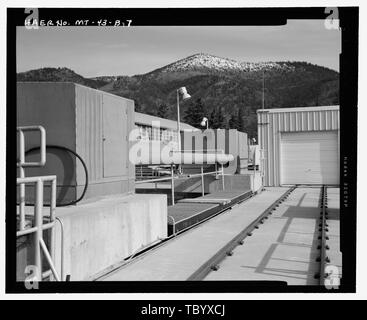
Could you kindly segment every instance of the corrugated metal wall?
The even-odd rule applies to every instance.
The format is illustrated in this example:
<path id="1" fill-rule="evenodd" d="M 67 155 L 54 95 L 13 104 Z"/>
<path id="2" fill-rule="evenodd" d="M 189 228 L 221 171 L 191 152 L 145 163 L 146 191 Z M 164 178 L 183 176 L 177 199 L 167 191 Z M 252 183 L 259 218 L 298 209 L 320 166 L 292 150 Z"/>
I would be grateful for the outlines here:
<path id="1" fill-rule="evenodd" d="M 129 160 L 129 148 L 130 144 L 128 136 L 134 126 L 134 101 L 76 84 L 72 83 L 44 82 L 17 83 L 17 126 L 36 125 L 42 125 L 46 130 L 46 140 L 48 145 L 54 145 L 66 147 L 78 153 L 86 163 L 89 179 L 89 184 L 85 198 L 96 196 L 134 191 L 134 183 L 135 173 L 134 166 Z M 64 151 L 48 149 L 46 166 L 41 168 L 32 168 L 26 172 L 27 176 L 36 175 L 57 175 L 58 190 L 57 195 L 57 201 L 61 203 L 74 200 L 83 192 L 85 183 L 85 174 L 84 169 L 80 161 L 76 161 L 74 156 Z M 112 110 L 121 109 L 121 117 L 110 116 L 115 122 L 105 124 L 105 128 L 109 129 L 109 142 L 116 145 L 115 149 L 110 146 L 108 155 L 103 145 L 104 141 L 103 112 L 105 106 L 107 114 Z M 105 175 L 104 171 L 109 164 L 107 160 L 112 158 L 115 162 L 115 166 L 119 169 L 116 175 Z M 38 134 L 28 135 L 26 139 L 26 150 L 39 144 Z M 39 158 L 38 153 L 34 153 L 34 160 Z M 33 197 L 32 191 L 26 193 Z"/>
<path id="2" fill-rule="evenodd" d="M 89 89 L 84 87 L 76 86 L 76 90 L 75 103 L 77 107 L 76 110 L 76 142 L 78 153 L 84 160 L 88 168 L 89 179 L 91 183 L 98 181 L 103 178 L 103 161 L 102 136 L 103 132 L 102 123 L 102 93 L 98 91 Z M 77 170 L 78 184 L 84 185 L 84 180 L 85 174 L 82 166 L 78 165 Z"/>
<path id="3" fill-rule="evenodd" d="M 78 153 L 84 160 L 88 168 L 89 182 L 94 183 L 105 181 L 134 179 L 135 170 L 134 165 L 129 162 L 129 145 L 130 147 L 129 136 L 130 132 L 134 127 L 134 101 L 93 89 L 78 85 L 75 85 L 76 127 L 76 149 Z M 106 151 L 103 145 L 104 139 L 104 130 L 103 126 L 104 112 L 110 112 L 114 106 L 120 108 L 124 115 L 120 119 L 116 119 L 116 123 L 109 123 L 109 131 L 116 131 L 115 135 L 122 132 L 123 131 L 125 136 L 118 139 L 122 143 L 117 145 L 115 154 L 110 153 L 106 155 Z M 104 157 L 114 157 L 116 161 L 120 161 L 121 166 L 116 177 L 106 177 L 104 173 L 104 168 L 109 163 L 105 163 Z M 83 185 L 85 176 L 84 169 L 80 163 L 77 163 L 77 185 Z M 113 128 L 115 125 L 124 127 L 122 131 L 120 127 Z"/>
<path id="4" fill-rule="evenodd" d="M 299 108 L 258 110 L 257 114 L 258 118 L 258 138 L 261 149 L 264 149 L 265 163 L 265 168 L 264 186 L 280 186 L 280 141 L 282 132 L 297 132 L 318 131 L 339 130 L 339 106 L 329 106 L 327 107 L 319 107 Z"/>

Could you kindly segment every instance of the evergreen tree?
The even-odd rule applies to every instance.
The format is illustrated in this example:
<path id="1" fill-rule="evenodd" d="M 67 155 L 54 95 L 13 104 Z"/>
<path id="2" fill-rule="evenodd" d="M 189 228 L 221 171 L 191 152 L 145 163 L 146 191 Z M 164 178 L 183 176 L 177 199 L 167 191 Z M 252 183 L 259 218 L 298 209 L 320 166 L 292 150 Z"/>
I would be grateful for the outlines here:
<path id="1" fill-rule="evenodd" d="M 238 110 L 237 117 L 237 130 L 241 132 L 245 132 L 244 119 L 244 111 L 243 107 L 240 106 Z"/>
<path id="2" fill-rule="evenodd" d="M 160 104 L 157 112 L 157 116 L 162 118 L 167 119 L 169 115 L 169 108 L 166 104 L 162 103 L 163 104 Z"/>
<path id="3" fill-rule="evenodd" d="M 142 112 L 142 108 L 140 104 L 137 100 L 135 100 L 134 105 L 135 112 Z"/>
<path id="4" fill-rule="evenodd" d="M 184 116 L 184 121 L 189 124 L 197 128 L 201 128 L 201 123 L 205 114 L 205 109 L 203 104 L 201 98 L 200 98 L 195 101 L 195 103 L 191 103 L 186 110 Z"/>
<path id="5" fill-rule="evenodd" d="M 238 127 L 238 119 L 237 115 L 232 114 L 230 118 L 229 123 L 228 122 L 229 129 L 237 129 Z"/>
<path id="6" fill-rule="evenodd" d="M 216 111 L 215 107 L 210 114 L 209 119 L 209 124 L 210 128 L 215 129 L 216 129 L 215 126 Z"/>
<path id="7" fill-rule="evenodd" d="M 222 108 L 214 108 L 210 116 L 209 121 L 209 127 L 213 129 L 217 129 L 224 128 L 225 126 L 225 121 L 224 116 L 222 110 Z"/>
<path id="8" fill-rule="evenodd" d="M 220 128 L 224 128 L 225 126 L 225 120 L 224 115 L 222 109 L 223 108 L 218 108 L 217 115 L 217 119 L 216 117 L 217 123 L 217 127 Z"/>

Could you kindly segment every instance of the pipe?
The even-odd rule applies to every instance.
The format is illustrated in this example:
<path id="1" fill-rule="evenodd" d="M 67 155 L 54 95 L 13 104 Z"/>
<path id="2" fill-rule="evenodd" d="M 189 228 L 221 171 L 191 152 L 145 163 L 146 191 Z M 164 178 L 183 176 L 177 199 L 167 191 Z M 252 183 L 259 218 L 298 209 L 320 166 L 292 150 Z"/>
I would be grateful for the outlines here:
<path id="1" fill-rule="evenodd" d="M 60 224 L 61 243 L 61 272 L 60 270 L 61 275 L 61 279 L 64 279 L 64 226 L 61 220 L 57 217 L 56 218 L 56 222 L 57 220 Z"/>
<path id="2" fill-rule="evenodd" d="M 33 228 L 28 228 L 23 230 L 17 231 L 16 236 L 19 237 L 23 236 L 36 232 L 37 228 L 38 227 L 31 227 Z M 49 222 L 51 223 L 42 224 L 42 228 L 43 232 L 45 230 L 52 229 L 54 226 L 54 222 Z"/>
<path id="3" fill-rule="evenodd" d="M 43 182 L 40 178 L 36 183 L 35 194 L 35 198 L 36 200 L 34 210 L 35 210 L 34 215 L 34 225 L 36 228 L 34 235 L 34 252 L 36 271 L 38 281 L 42 281 L 42 273 L 41 252 L 40 243 L 42 239 L 43 233 L 42 225 L 43 223 L 42 206 L 43 208 Z"/>
<path id="4" fill-rule="evenodd" d="M 173 207 L 175 203 L 174 194 L 174 174 L 173 165 L 171 165 L 171 191 L 172 201 L 172 205 Z"/>
<path id="5" fill-rule="evenodd" d="M 29 126 L 25 127 L 17 127 L 17 131 L 19 132 L 20 138 L 20 158 L 18 162 L 17 160 L 17 166 L 20 167 L 40 167 L 45 165 L 46 161 L 46 133 L 45 129 L 41 126 Z M 25 148 L 24 145 L 24 131 L 40 131 L 40 146 L 39 148 L 41 152 L 40 153 L 41 158 L 39 162 L 25 162 L 25 158 L 24 157 L 26 153 L 24 153 Z M 23 146 L 21 145 L 23 142 Z"/>
<path id="6" fill-rule="evenodd" d="M 53 224 L 55 222 L 56 208 L 56 185 L 57 187 L 56 179 L 53 179 L 51 185 L 51 192 L 50 190 L 51 195 L 50 200 L 51 198 L 50 205 L 50 219 Z M 51 244 L 50 245 L 50 251 L 51 261 L 55 261 L 55 233 L 54 228 L 51 228 L 50 231 Z M 57 279 L 56 275 L 54 273 L 54 277 Z"/>
<path id="7" fill-rule="evenodd" d="M 45 243 L 43 239 L 41 237 L 40 241 L 40 245 L 43 250 L 44 256 L 45 256 L 48 263 L 52 271 L 54 278 L 55 276 L 56 281 L 60 281 L 60 277 L 58 275 L 54 265 L 51 257 L 48 251 Z"/>
<path id="8" fill-rule="evenodd" d="M 224 174 L 224 169 L 223 164 L 221 164 L 221 168 L 222 182 L 222 188 L 224 192 L 225 189 Z"/>
<path id="9" fill-rule="evenodd" d="M 202 196 L 206 195 L 205 194 L 204 185 L 204 175 L 203 166 L 201 166 L 201 180 L 202 192 Z"/>
<path id="10" fill-rule="evenodd" d="M 178 152 L 180 153 L 175 153 L 167 159 L 158 159 L 156 164 L 150 159 L 133 159 L 135 165 L 156 165 L 165 164 L 169 165 L 174 164 L 199 164 L 197 165 L 206 164 L 213 164 L 217 163 L 221 164 L 225 164 L 229 162 L 234 161 L 234 156 L 231 154 L 218 154 L 196 153 L 188 153 Z"/>
<path id="11" fill-rule="evenodd" d="M 19 226 L 20 230 L 24 230 L 25 228 L 25 184 L 21 182 L 20 187 L 20 194 L 19 213 L 20 219 L 19 223 L 20 227 Z M 20 163 L 23 164 L 25 161 L 25 151 L 24 153 L 25 147 L 24 135 L 23 131 L 19 131 L 19 138 L 20 158 Z M 25 169 L 21 166 L 20 165 L 19 170 L 20 178 L 24 179 L 25 175 Z"/>

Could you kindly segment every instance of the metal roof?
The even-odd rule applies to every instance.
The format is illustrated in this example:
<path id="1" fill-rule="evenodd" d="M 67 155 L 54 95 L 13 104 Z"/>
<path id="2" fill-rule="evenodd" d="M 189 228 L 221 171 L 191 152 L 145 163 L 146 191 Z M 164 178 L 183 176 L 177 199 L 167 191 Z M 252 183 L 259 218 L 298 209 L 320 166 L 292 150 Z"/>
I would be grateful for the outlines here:
<path id="1" fill-rule="evenodd" d="M 159 121 L 160 128 L 177 130 L 177 122 L 170 120 L 142 113 L 135 112 L 135 123 L 144 125 L 151 126 L 153 121 Z M 81 84 L 68 81 L 59 81 L 55 82 L 51 81 L 18 81 L 18 83 L 23 83 L 46 84 L 59 85 L 67 83 L 70 83 L 76 86 L 80 86 L 92 91 L 99 91 L 105 95 L 109 95 L 126 100 L 134 101 L 134 100 L 123 97 L 101 90 L 89 87 Z M 183 122 L 180 122 L 181 130 L 200 130 L 196 128 Z"/>
<path id="2" fill-rule="evenodd" d="M 268 109 L 258 109 L 257 112 L 280 113 L 281 112 L 295 112 L 310 111 L 308 112 L 314 111 L 333 110 L 339 110 L 339 105 L 334 105 L 336 106 L 323 106 L 303 107 L 288 108 Z"/>
<path id="3" fill-rule="evenodd" d="M 177 130 L 177 122 L 175 121 L 162 118 L 159 117 L 146 114 L 143 113 L 135 112 L 135 123 L 138 124 L 150 126 L 158 126 L 162 128 L 169 129 Z M 182 130 L 198 130 L 198 129 L 192 126 L 182 122 L 180 122 L 181 131 Z M 159 122 L 159 124 L 160 125 L 156 124 L 153 125 L 153 121 L 155 122 Z"/>

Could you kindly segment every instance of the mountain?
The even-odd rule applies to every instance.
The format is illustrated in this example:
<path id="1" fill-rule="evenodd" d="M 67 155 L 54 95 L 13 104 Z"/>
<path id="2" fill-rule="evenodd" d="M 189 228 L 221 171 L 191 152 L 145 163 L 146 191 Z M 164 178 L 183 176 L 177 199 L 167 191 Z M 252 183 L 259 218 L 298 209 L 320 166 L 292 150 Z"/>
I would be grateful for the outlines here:
<path id="1" fill-rule="evenodd" d="M 121 96 L 135 100 L 136 110 L 157 116 L 160 105 L 167 105 L 167 118 L 176 120 L 176 90 L 184 85 L 193 98 L 180 104 L 182 121 L 184 121 L 185 111 L 200 98 L 208 118 L 214 110 L 221 109 L 225 120 L 223 126 L 228 128 L 230 119 L 241 108 L 245 130 L 251 137 L 257 137 L 257 127 L 256 110 L 262 107 L 262 98 L 263 74 L 265 78 L 265 108 L 302 107 L 322 105 L 334 105 L 339 104 L 339 73 L 330 69 L 305 62 L 262 62 L 256 63 L 240 62 L 207 54 L 200 53 L 185 58 L 142 75 L 129 76 L 84 78 L 70 70 L 65 68 L 46 68 L 18 74 L 18 81 L 72 81 L 96 88 Z"/>
<path id="2" fill-rule="evenodd" d="M 72 82 L 80 84 L 94 88 L 98 88 L 110 82 L 102 78 L 102 79 L 95 78 L 93 79 L 88 79 L 74 72 L 74 71 L 64 67 L 65 68 L 44 68 L 32 70 L 26 72 L 18 73 L 17 76 L 17 81 L 39 81 L 62 82 Z"/>
<path id="3" fill-rule="evenodd" d="M 117 80 L 117 76 L 96 76 L 98 77 L 89 78 L 89 80 L 98 81 L 99 81 L 106 84 L 107 83 Z"/>
<path id="4" fill-rule="evenodd" d="M 210 54 L 199 53 L 177 61 L 162 68 L 153 71 L 147 74 L 148 75 L 155 74 L 159 72 L 162 73 L 187 72 L 195 71 L 199 73 L 212 73 L 210 74 L 226 72 L 227 73 L 236 74 L 240 73 L 262 71 L 263 69 L 270 70 L 286 70 L 291 71 L 295 68 L 284 63 L 276 62 L 263 62 L 257 63 L 243 62 L 239 62 L 231 59 L 218 57 Z"/>

